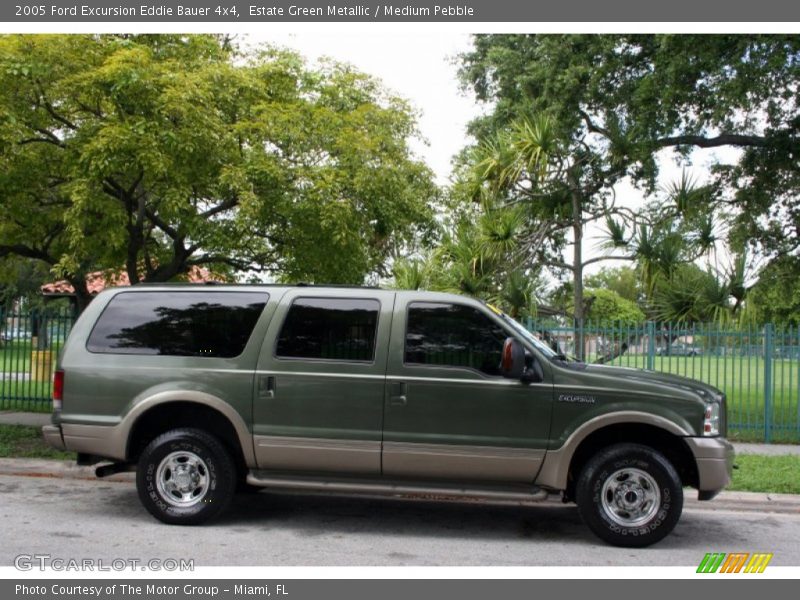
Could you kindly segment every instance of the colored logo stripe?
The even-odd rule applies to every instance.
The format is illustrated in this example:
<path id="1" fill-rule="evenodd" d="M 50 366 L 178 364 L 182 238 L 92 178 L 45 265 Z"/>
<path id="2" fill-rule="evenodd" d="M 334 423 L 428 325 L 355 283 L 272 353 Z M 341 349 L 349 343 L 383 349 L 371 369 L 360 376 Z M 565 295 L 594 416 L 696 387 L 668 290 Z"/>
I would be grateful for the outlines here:
<path id="1" fill-rule="evenodd" d="M 715 573 L 721 564 L 725 557 L 725 553 L 707 553 L 701 562 L 696 572 L 701 573 Z"/>
<path id="2" fill-rule="evenodd" d="M 698 573 L 763 573 L 773 556 L 773 553 L 731 553 L 726 555 L 726 553 L 706 553 L 696 571 Z"/>
<path id="3" fill-rule="evenodd" d="M 747 566 L 744 571 L 746 573 L 763 573 L 773 556 L 773 553 L 757 553 L 753 554 Z"/>
<path id="4" fill-rule="evenodd" d="M 721 552 L 710 552 L 704 556 L 702 561 L 700 561 L 700 566 L 696 568 L 698 573 L 716 573 L 725 557 L 725 554 Z"/>
<path id="5" fill-rule="evenodd" d="M 730 553 L 727 557 L 720 570 L 721 573 L 737 573 L 741 570 L 750 554 L 748 553 Z"/>

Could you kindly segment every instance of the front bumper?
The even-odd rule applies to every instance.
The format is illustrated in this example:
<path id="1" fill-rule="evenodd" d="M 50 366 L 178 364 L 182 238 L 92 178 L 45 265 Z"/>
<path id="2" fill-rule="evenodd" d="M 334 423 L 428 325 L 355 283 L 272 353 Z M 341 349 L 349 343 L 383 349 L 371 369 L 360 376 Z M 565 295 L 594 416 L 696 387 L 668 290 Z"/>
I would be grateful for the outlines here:
<path id="1" fill-rule="evenodd" d="M 45 443 L 49 446 L 59 450 L 67 450 L 63 439 L 61 427 L 57 425 L 44 425 L 42 431 Z"/>
<path id="2" fill-rule="evenodd" d="M 685 441 L 692 452 L 697 467 L 698 479 L 698 500 L 709 500 L 715 496 L 730 483 L 731 479 L 735 455 L 734 447 L 728 440 L 722 437 L 685 437 Z"/>

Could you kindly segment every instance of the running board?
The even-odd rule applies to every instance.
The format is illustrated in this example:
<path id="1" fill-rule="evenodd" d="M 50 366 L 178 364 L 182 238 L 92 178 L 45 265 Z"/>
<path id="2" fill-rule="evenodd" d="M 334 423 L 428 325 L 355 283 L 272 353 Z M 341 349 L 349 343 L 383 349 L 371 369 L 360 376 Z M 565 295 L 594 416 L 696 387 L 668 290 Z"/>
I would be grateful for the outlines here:
<path id="1" fill-rule="evenodd" d="M 495 487 L 452 485 L 430 485 L 398 481 L 376 481 L 360 479 L 332 478 L 327 479 L 277 475 L 271 472 L 251 471 L 246 478 L 248 484 L 278 491 L 311 492 L 324 492 L 328 493 L 389 496 L 413 499 L 448 500 L 480 500 L 494 502 L 540 502 L 549 498 L 548 491 L 535 486 Z"/>

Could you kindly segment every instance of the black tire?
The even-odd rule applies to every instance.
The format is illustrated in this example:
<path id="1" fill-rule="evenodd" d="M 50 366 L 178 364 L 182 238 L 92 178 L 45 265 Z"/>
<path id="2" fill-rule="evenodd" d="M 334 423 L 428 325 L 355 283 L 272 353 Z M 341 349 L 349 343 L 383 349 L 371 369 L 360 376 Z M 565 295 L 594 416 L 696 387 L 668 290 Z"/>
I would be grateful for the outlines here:
<path id="1" fill-rule="evenodd" d="M 165 432 L 149 443 L 140 456 L 137 469 L 137 491 L 142 504 L 155 517 L 163 522 L 171 524 L 190 525 L 203 523 L 220 515 L 229 505 L 236 489 L 236 467 L 230 453 L 218 439 L 203 430 L 191 428 L 181 428 Z"/>
<path id="2" fill-rule="evenodd" d="M 679 475 L 671 463 L 659 452 L 647 446 L 636 444 L 617 444 L 604 449 L 590 459 L 580 473 L 576 486 L 576 501 L 581 518 L 594 533 L 609 544 L 626 547 L 644 547 L 658 542 L 671 532 L 679 520 L 683 505 L 683 491 Z"/>

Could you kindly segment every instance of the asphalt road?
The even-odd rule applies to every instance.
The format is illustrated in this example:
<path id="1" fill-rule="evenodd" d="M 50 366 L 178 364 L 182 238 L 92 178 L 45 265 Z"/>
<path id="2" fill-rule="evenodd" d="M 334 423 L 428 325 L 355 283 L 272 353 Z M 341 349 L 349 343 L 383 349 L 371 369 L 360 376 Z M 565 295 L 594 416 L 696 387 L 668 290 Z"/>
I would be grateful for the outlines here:
<path id="1" fill-rule="evenodd" d="M 291 565 L 456 565 L 621 565 L 696 566 L 707 552 L 773 552 L 772 565 L 800 566 L 800 515 L 688 508 L 673 533 L 655 547 L 637 551 L 610 547 L 598 541 L 582 523 L 573 505 L 497 506 L 471 504 L 259 493 L 237 497 L 230 511 L 215 523 L 197 528 L 161 525 L 140 506 L 133 482 L 0 475 L 0 565 L 12 565 L 16 555 L 44 553 L 63 559 L 194 559 L 196 565 L 276 566 Z"/>

